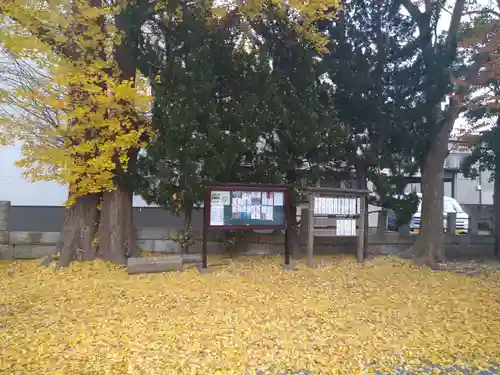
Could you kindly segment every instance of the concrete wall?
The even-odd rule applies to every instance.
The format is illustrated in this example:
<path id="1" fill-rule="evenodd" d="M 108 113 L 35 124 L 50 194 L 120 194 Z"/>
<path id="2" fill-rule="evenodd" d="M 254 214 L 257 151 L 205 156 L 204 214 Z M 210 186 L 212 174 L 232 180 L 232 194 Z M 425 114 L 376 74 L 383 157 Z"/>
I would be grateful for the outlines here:
<path id="1" fill-rule="evenodd" d="M 52 252 L 55 248 L 59 235 L 58 230 L 19 230 L 22 220 L 16 224 L 16 231 L 5 224 L 12 222 L 8 214 L 16 211 L 18 216 L 22 210 L 17 210 L 4 202 L 0 202 L 0 259 L 30 259 L 42 257 Z M 182 228 L 182 218 L 171 215 L 161 209 L 154 209 L 150 212 L 143 209 L 135 211 L 136 217 L 136 222 L 142 224 L 137 226 L 137 238 L 138 244 L 143 250 L 150 251 L 173 253 L 179 252 L 179 246 L 173 241 L 169 240 L 170 236 Z M 448 256 L 487 257 L 493 255 L 493 240 L 492 236 L 464 235 L 447 237 L 446 249 Z M 412 244 L 416 237 L 407 233 L 390 233 L 374 228 L 369 230 L 368 245 L 368 253 L 396 253 L 404 250 Z M 284 252 L 284 234 L 279 231 L 256 231 L 248 233 L 245 243 L 241 245 L 239 251 L 248 254 L 261 254 L 280 253 Z M 315 252 L 319 254 L 334 253 L 355 253 L 356 245 L 356 238 L 340 237 L 335 237 L 335 229 L 327 227 L 320 228 L 316 225 L 315 236 Z M 222 243 L 225 232 L 209 232 L 208 252 L 216 253 L 225 251 Z M 50 217 L 51 214 L 58 215 L 57 210 L 53 212 L 49 210 L 39 217 L 39 227 L 46 228 L 48 222 L 62 221 L 62 217 Z M 201 210 L 193 216 L 193 226 L 197 237 L 201 239 Z M 306 233 L 302 232 L 299 237 L 302 251 L 306 252 Z M 25 217 L 25 227 L 33 228 L 36 223 L 33 217 Z M 201 253 L 201 243 L 197 242 L 189 251 L 193 253 Z"/>

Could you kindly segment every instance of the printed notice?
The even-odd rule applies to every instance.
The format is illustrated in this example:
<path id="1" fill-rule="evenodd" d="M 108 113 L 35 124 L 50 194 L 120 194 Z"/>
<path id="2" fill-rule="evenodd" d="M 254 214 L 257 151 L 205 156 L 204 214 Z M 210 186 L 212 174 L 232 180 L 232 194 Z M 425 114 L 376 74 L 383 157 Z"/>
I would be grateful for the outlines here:
<path id="1" fill-rule="evenodd" d="M 223 226 L 224 224 L 224 208 L 223 206 L 219 204 L 220 205 L 211 205 L 210 216 L 210 225 L 213 226 Z"/>
<path id="2" fill-rule="evenodd" d="M 334 198 L 334 201 L 333 206 L 334 204 L 333 213 L 335 215 L 339 215 L 340 211 L 340 207 L 339 200 L 340 199 Z"/>
<path id="3" fill-rule="evenodd" d="M 316 197 L 314 199 L 314 214 L 319 214 L 319 199 L 320 198 Z"/>
<path id="4" fill-rule="evenodd" d="M 271 206 L 274 205 L 274 193 L 272 192 L 262 192 L 262 205 L 267 205 Z"/>
<path id="5" fill-rule="evenodd" d="M 326 199 L 327 205 L 327 212 L 325 212 L 329 215 L 333 215 L 334 211 L 334 199 L 332 198 L 328 198 Z"/>
<path id="6" fill-rule="evenodd" d="M 352 215 L 356 215 L 356 199 L 350 199 L 350 214 Z"/>
<path id="7" fill-rule="evenodd" d="M 283 206 L 284 204 L 284 193 L 282 192 L 275 192 L 274 195 L 274 205 L 277 206 Z"/>
<path id="8" fill-rule="evenodd" d="M 347 236 L 349 237 L 356 236 L 356 220 L 354 219 L 340 219 L 342 220 L 337 220 L 337 228 L 336 235 L 339 236 Z"/>
<path id="9" fill-rule="evenodd" d="M 263 220 L 272 221 L 274 220 L 273 215 L 273 207 L 271 206 L 262 206 L 261 211 L 261 219 Z"/>
<path id="10" fill-rule="evenodd" d="M 226 191 L 211 191 L 211 204 L 214 205 L 219 205 L 217 204 L 226 205 L 230 205 L 230 192 Z"/>

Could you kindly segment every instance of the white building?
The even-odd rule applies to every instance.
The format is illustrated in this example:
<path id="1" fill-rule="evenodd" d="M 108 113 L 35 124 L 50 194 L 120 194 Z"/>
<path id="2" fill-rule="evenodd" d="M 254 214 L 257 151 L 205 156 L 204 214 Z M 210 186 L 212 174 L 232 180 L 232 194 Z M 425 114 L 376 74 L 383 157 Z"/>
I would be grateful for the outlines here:
<path id="1" fill-rule="evenodd" d="M 23 178 L 21 169 L 13 164 L 21 158 L 21 146 L 18 144 L 8 147 L 0 147 L 0 201 L 10 201 L 13 206 L 61 206 L 67 198 L 67 188 L 54 182 L 42 182 L 30 183 Z M 134 197 L 134 207 L 145 207 L 149 205 L 140 197 Z"/>

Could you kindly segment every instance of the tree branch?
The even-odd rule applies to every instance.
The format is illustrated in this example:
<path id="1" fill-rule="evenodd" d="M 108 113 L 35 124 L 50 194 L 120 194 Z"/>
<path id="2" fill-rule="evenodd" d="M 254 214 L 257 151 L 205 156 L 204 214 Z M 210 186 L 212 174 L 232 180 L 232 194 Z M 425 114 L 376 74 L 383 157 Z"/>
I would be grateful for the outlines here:
<path id="1" fill-rule="evenodd" d="M 422 13 L 416 5 L 410 0 L 400 0 L 400 4 L 407 10 L 414 21 L 418 23 L 422 14 Z"/>
<path id="2" fill-rule="evenodd" d="M 463 12 L 465 5 L 465 0 L 456 0 L 455 6 L 454 6 L 450 23 L 448 29 L 446 40 L 446 44 L 449 49 L 456 49 L 458 28 L 459 29 Z"/>

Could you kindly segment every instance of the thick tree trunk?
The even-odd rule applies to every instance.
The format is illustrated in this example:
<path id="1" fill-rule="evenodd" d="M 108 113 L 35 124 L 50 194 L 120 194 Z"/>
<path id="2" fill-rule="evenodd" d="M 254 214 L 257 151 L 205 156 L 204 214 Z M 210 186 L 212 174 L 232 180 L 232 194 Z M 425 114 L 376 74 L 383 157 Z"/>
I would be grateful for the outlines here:
<path id="1" fill-rule="evenodd" d="M 115 264 L 126 264 L 127 257 L 137 253 L 135 238 L 135 229 L 133 225 L 132 192 L 119 188 L 113 191 L 103 193 L 102 211 L 99 229 L 99 243 L 98 256 Z"/>
<path id="2" fill-rule="evenodd" d="M 445 247 L 443 221 L 444 193 L 444 162 L 448 153 L 448 147 L 447 142 L 451 126 L 445 126 L 436 138 L 425 158 L 424 164 L 421 169 L 422 207 L 420 228 L 420 232 L 414 244 L 409 250 L 409 254 L 420 259 L 432 268 L 438 268 L 437 262 L 446 262 L 445 253 Z"/>
<path id="3" fill-rule="evenodd" d="M 65 211 L 65 217 L 56 251 L 60 253 L 60 257 L 57 263 L 57 267 L 66 267 L 74 260 L 93 260 L 96 256 L 96 247 L 95 238 L 100 214 L 98 209 L 98 205 L 100 201 L 100 195 L 96 194 L 90 194 L 85 196 L 77 198 L 76 202 L 69 208 Z"/>
<path id="4" fill-rule="evenodd" d="M 495 237 L 494 252 L 495 256 L 500 259 L 500 163 L 498 161 L 495 169 L 494 182 L 494 239 Z"/>

